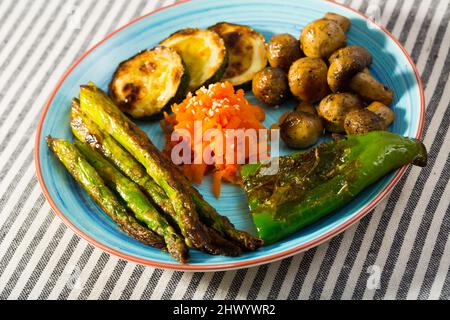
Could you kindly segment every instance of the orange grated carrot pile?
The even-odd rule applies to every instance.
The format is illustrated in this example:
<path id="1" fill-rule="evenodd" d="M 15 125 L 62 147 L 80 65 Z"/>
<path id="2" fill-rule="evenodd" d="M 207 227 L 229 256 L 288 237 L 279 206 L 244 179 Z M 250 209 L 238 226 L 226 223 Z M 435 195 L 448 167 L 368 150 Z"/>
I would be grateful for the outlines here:
<path id="1" fill-rule="evenodd" d="M 213 193 L 219 198 L 221 182 L 224 181 L 239 184 L 240 180 L 237 175 L 239 167 L 238 156 L 245 158 L 246 164 L 253 154 L 249 146 L 250 142 L 245 140 L 244 155 L 238 155 L 239 150 L 235 143 L 226 143 L 227 137 L 232 129 L 253 130 L 266 130 L 262 123 L 265 118 L 264 110 L 258 106 L 252 104 L 245 98 L 243 89 L 235 90 L 230 82 L 211 84 L 208 88 L 202 87 L 193 94 L 189 93 L 182 103 L 172 105 L 172 115 L 165 113 L 161 125 L 166 137 L 165 153 L 170 156 L 175 146 L 182 142 L 189 151 L 190 163 L 182 162 L 181 167 L 184 174 L 192 181 L 196 183 L 201 183 L 205 175 L 212 172 L 213 176 Z M 221 139 L 214 134 L 206 138 L 209 128 L 223 134 Z M 265 143 L 267 148 L 267 141 L 257 140 L 257 150 L 266 150 L 260 148 L 260 144 Z M 181 133 L 176 141 L 172 141 L 173 132 Z M 210 156 L 206 162 L 203 156 L 205 149 Z M 184 148 L 181 155 L 185 156 Z M 264 156 L 257 155 L 260 159 Z M 196 139 L 192 137 L 201 137 Z"/>

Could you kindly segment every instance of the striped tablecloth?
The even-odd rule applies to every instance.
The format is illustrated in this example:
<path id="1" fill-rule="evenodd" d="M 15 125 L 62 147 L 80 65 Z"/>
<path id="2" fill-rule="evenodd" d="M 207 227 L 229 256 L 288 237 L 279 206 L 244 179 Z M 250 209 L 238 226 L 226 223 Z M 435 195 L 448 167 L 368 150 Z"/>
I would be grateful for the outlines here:
<path id="1" fill-rule="evenodd" d="M 399 39 L 416 63 L 424 84 L 427 108 L 424 141 L 430 153 L 429 165 L 424 169 L 410 168 L 391 193 L 377 208 L 358 223 L 330 241 L 303 254 L 264 266 L 236 271 L 212 273 L 184 273 L 151 268 L 124 261 L 101 251 L 78 237 L 57 218 L 46 201 L 37 182 L 33 160 L 34 134 L 41 109 L 60 77 L 76 58 L 110 32 L 134 18 L 174 1 L 126 0 L 0 0 L 0 299 L 264 299 L 268 298 L 283 299 L 448 299 L 450 295 L 450 183 L 449 129 L 450 115 L 450 52 L 450 1 L 354 0 L 345 2 L 352 7 L 373 16 Z"/>

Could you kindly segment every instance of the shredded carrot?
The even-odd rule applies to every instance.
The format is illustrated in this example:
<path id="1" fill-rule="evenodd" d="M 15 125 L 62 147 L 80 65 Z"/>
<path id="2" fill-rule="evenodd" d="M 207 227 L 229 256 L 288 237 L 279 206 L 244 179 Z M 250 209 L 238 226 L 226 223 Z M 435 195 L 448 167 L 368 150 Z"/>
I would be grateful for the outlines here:
<path id="1" fill-rule="evenodd" d="M 253 130 L 266 129 L 262 123 L 265 118 L 264 110 L 258 106 L 252 104 L 245 98 L 243 89 L 235 90 L 230 82 L 211 84 L 208 88 L 202 87 L 193 94 L 189 93 L 182 103 L 172 105 L 172 115 L 164 113 L 164 119 L 160 122 L 166 138 L 165 152 L 170 156 L 173 149 L 180 141 L 188 140 L 190 163 L 181 164 L 183 173 L 193 182 L 201 183 L 206 174 L 213 171 L 213 193 L 219 198 L 221 182 L 225 181 L 233 183 L 241 183 L 237 175 L 239 170 L 238 157 L 238 146 L 234 143 L 228 145 L 226 141 L 227 137 L 227 130 L 232 129 Z M 246 164 L 255 151 L 251 151 L 249 147 L 250 142 L 246 140 L 244 151 L 244 160 Z M 221 140 L 213 134 L 207 135 L 208 129 L 212 129 L 221 134 Z M 177 141 L 171 141 L 173 131 L 180 133 Z M 205 152 L 208 156 L 205 163 Z M 201 137 L 198 141 L 193 137 Z M 198 123 L 202 123 L 199 129 Z M 186 156 L 181 153 L 180 156 Z"/>

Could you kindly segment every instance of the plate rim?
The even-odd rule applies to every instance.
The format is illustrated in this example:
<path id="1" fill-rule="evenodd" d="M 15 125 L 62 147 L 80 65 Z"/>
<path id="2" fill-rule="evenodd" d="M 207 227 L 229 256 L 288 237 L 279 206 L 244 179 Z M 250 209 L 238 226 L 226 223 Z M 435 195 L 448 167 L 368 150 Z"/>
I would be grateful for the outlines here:
<path id="1" fill-rule="evenodd" d="M 118 32 L 137 22 L 162 10 L 182 4 L 196 1 L 194 0 L 184 0 L 159 8 L 134 19 L 110 33 L 80 56 L 64 73 L 53 90 L 45 104 L 40 116 L 36 131 L 34 156 L 37 178 L 46 199 L 56 214 L 72 231 L 92 245 L 108 253 L 125 260 L 152 267 L 182 271 L 200 272 L 232 270 L 252 267 L 277 261 L 305 251 L 317 246 L 341 233 L 369 213 L 394 187 L 406 171 L 407 166 L 398 169 L 390 182 L 368 203 L 354 214 L 351 218 L 320 236 L 307 242 L 277 253 L 244 261 L 240 261 L 225 263 L 198 265 L 182 264 L 166 262 L 161 262 L 149 259 L 141 258 L 119 251 L 99 242 L 83 232 L 66 217 L 54 202 L 47 188 L 42 174 L 40 160 L 40 144 L 43 124 L 49 108 L 61 86 L 72 71 L 94 50 Z M 401 50 L 413 69 L 416 79 L 420 96 L 420 111 L 416 139 L 422 139 L 425 116 L 425 99 L 422 81 L 420 75 L 414 62 L 404 47 L 385 27 L 377 23 L 364 14 L 344 4 L 338 3 L 332 0 L 322 0 L 325 2 L 342 7 L 355 13 L 368 22 L 376 26 L 386 34 Z"/>

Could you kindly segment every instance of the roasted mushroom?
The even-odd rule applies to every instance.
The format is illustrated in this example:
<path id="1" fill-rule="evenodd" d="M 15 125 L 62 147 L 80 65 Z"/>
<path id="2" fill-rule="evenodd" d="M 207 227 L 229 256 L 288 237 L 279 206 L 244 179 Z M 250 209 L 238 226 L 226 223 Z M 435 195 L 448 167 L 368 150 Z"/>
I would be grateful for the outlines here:
<path id="1" fill-rule="evenodd" d="M 267 45 L 267 56 L 270 66 L 280 68 L 287 72 L 289 71 L 289 67 L 291 66 L 293 62 L 304 56 L 300 48 L 300 42 L 293 36 L 289 34 L 277 34 L 272 37 Z"/>
<path id="2" fill-rule="evenodd" d="M 361 109 L 359 110 L 355 110 L 350 112 L 346 115 L 344 123 L 345 131 L 348 134 L 354 135 L 357 134 L 363 134 L 367 133 L 371 131 L 382 130 L 386 129 L 385 125 L 382 119 L 378 115 L 371 111 L 367 109 Z"/>
<path id="3" fill-rule="evenodd" d="M 309 113 L 317 116 L 317 111 L 315 107 L 310 103 L 305 101 L 301 101 L 295 108 L 295 109 L 293 110 L 298 111 Z"/>
<path id="4" fill-rule="evenodd" d="M 289 70 L 288 78 L 289 87 L 293 95 L 298 99 L 309 102 L 314 102 L 323 98 L 329 91 L 327 83 L 327 67 L 324 61 L 318 58 L 304 57 L 294 62 Z"/>
<path id="5" fill-rule="evenodd" d="M 278 68 L 267 67 L 255 75 L 252 81 L 252 90 L 254 95 L 262 102 L 268 105 L 273 106 L 278 105 L 285 101 L 289 94 L 289 89 L 288 84 L 287 77 L 285 73 L 282 69 Z"/>
<path id="6" fill-rule="evenodd" d="M 362 99 L 368 102 L 378 101 L 388 106 L 392 104 L 394 96 L 392 91 L 385 85 L 376 80 L 370 73 L 364 72 L 358 72 L 351 80 L 349 86 L 350 90 L 357 93 L 361 96 Z"/>
<path id="7" fill-rule="evenodd" d="M 395 114 L 393 110 L 387 106 L 382 103 L 378 102 L 373 102 L 366 108 L 369 110 L 373 112 L 379 116 L 384 122 L 386 128 L 388 127 L 394 122 L 395 118 Z"/>
<path id="8" fill-rule="evenodd" d="M 280 126 L 280 134 L 283 141 L 291 148 L 306 148 L 315 144 L 321 136 L 323 132 L 323 126 L 321 120 L 317 116 L 310 113 L 299 111 L 294 111 L 289 113 Z"/>
<path id="9" fill-rule="evenodd" d="M 360 46 L 349 46 L 336 51 L 329 58 L 329 62 L 330 66 L 328 72 L 327 79 L 329 87 L 333 92 L 337 92 L 347 88 L 352 77 L 363 70 L 372 63 L 372 57 L 368 50 Z"/>
<path id="10" fill-rule="evenodd" d="M 344 58 L 350 58 L 356 62 L 352 63 L 361 71 L 365 69 L 364 68 L 372 63 L 372 56 L 369 51 L 365 48 L 357 45 L 348 46 L 340 49 L 334 52 L 328 59 L 331 66 L 336 60 Z M 358 66 L 363 65 L 363 68 Z"/>
<path id="11" fill-rule="evenodd" d="M 318 109 L 318 113 L 320 117 L 324 119 L 325 127 L 329 132 L 336 133 L 340 133 L 344 132 L 344 120 L 347 114 L 352 111 L 362 109 L 364 106 L 362 101 L 357 95 L 350 93 L 335 93 L 327 96 L 321 101 Z"/>
<path id="12" fill-rule="evenodd" d="M 329 59 L 330 66 L 328 70 L 327 81 L 331 91 L 336 92 L 350 90 L 357 93 L 364 100 L 368 102 L 379 101 L 389 106 L 393 100 L 393 92 L 388 88 L 376 80 L 371 74 L 366 67 L 372 63 L 372 55 L 364 48 L 360 46 L 350 46 L 341 49 L 332 54 Z"/>
<path id="13" fill-rule="evenodd" d="M 325 14 L 324 18 L 326 19 L 335 21 L 340 25 L 344 32 L 347 32 L 349 29 L 351 25 L 351 24 L 350 20 L 346 17 L 335 13 L 329 12 Z"/>
<path id="14" fill-rule="evenodd" d="M 300 37 L 301 46 L 305 55 L 309 57 L 322 58 L 327 58 L 339 48 L 345 47 L 346 43 L 346 36 L 344 31 L 339 24 L 339 23 L 333 20 L 323 18 L 315 21 L 307 25 L 303 30 Z"/>

